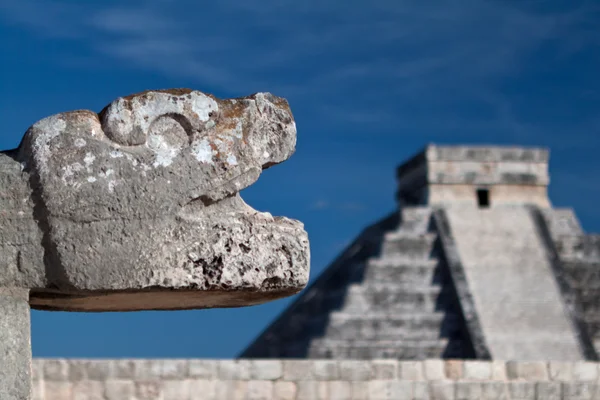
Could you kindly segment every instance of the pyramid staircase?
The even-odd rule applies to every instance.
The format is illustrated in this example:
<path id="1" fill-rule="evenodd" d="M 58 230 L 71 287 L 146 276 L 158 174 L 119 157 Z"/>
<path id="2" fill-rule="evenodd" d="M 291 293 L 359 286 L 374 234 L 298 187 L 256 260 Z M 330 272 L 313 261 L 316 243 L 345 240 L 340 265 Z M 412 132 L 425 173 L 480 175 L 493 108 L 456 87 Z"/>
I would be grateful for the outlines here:
<path id="1" fill-rule="evenodd" d="M 450 357 L 462 357 L 462 343 L 457 338 L 460 325 L 457 309 L 452 303 L 450 293 L 450 283 L 443 272 L 444 268 L 438 257 L 437 235 L 430 224 L 432 209 L 423 207 L 403 208 L 400 226 L 383 234 L 379 254 L 346 265 L 345 279 L 330 278 L 327 284 L 328 292 L 318 292 L 297 308 L 288 322 L 288 330 L 277 335 L 279 340 L 286 343 L 286 356 L 294 357 L 351 359 L 369 359 L 382 358 L 415 359 Z"/>

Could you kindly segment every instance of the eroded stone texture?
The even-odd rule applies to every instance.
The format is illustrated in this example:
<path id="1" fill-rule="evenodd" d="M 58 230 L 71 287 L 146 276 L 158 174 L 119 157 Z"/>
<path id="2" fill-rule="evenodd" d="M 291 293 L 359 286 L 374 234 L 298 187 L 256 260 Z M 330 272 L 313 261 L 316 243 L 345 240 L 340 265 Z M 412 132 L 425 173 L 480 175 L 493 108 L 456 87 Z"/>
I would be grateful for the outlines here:
<path id="1" fill-rule="evenodd" d="M 151 91 L 115 100 L 98 115 L 90 111 L 74 111 L 51 116 L 36 123 L 28 130 L 19 149 L 0 154 L 0 217 L 2 224 L 0 235 L 0 281 L 3 285 L 31 288 L 31 306 L 45 309 L 84 310 L 110 310 L 175 309 L 251 305 L 299 292 L 308 281 L 309 251 L 307 235 L 300 222 L 255 211 L 241 200 L 239 192 L 256 181 L 263 170 L 290 157 L 295 150 L 296 128 L 287 101 L 267 93 L 237 99 L 221 100 L 197 91 L 177 89 L 164 91 Z"/>

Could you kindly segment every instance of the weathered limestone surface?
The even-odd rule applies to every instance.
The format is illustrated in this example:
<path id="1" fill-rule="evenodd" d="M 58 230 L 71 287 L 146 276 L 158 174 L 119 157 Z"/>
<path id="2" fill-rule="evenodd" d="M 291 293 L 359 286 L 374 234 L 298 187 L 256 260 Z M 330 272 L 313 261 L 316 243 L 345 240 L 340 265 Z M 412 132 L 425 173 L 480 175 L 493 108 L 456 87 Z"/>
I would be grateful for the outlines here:
<path id="1" fill-rule="evenodd" d="M 0 155 L 0 286 L 31 289 L 31 307 L 44 309 L 101 311 L 219 307 L 251 305 L 296 293 L 306 285 L 309 269 L 309 251 L 307 235 L 300 222 L 255 211 L 241 199 L 238 192 L 254 183 L 264 169 L 284 161 L 295 152 L 296 132 L 294 120 L 286 101 L 267 93 L 259 93 L 245 98 L 221 100 L 197 91 L 179 89 L 147 92 L 115 100 L 99 114 L 89 111 L 74 111 L 51 116 L 36 123 L 27 132 L 19 148 Z"/>

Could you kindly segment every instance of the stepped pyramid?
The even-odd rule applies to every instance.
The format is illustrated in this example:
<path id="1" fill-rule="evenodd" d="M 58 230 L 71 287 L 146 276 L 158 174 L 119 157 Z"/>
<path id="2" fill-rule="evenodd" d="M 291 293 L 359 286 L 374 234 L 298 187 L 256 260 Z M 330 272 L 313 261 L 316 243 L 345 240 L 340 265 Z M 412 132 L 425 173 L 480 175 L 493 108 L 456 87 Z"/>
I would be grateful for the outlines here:
<path id="1" fill-rule="evenodd" d="M 547 195 L 549 151 L 539 148 L 439 146 L 430 145 L 398 168 L 398 210 L 364 230 L 359 236 L 291 306 L 241 354 L 246 358 L 422 359 L 439 358 L 523 360 L 597 360 L 600 349 L 600 235 L 585 235 L 572 209 L 553 209 Z"/>

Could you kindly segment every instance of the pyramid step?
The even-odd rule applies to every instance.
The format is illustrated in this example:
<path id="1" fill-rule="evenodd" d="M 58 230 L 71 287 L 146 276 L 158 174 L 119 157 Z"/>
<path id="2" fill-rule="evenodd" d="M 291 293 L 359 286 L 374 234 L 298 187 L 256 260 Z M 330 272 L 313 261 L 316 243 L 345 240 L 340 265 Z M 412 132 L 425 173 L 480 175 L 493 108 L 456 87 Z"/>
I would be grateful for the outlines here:
<path id="1" fill-rule="evenodd" d="M 385 256 L 399 255 L 411 259 L 426 259 L 431 257 L 437 235 L 432 233 L 422 234 L 415 234 L 398 231 L 399 232 L 390 232 L 385 235 L 381 253 Z"/>
<path id="2" fill-rule="evenodd" d="M 378 267 L 406 267 L 408 268 L 417 266 L 420 267 L 428 267 L 432 269 L 438 266 L 439 260 L 435 258 L 423 259 L 414 259 L 405 257 L 398 255 L 392 255 L 388 256 L 376 257 L 366 260 L 368 264 Z"/>
<path id="3" fill-rule="evenodd" d="M 391 312 L 404 311 L 433 311 L 441 291 L 441 287 L 437 286 L 424 286 L 407 284 L 387 283 L 366 283 L 361 285 L 355 284 L 348 286 L 347 290 L 344 294 L 336 293 L 330 294 L 333 296 L 343 296 L 341 304 L 341 311 L 352 312 L 360 312 L 387 311 Z"/>
<path id="4" fill-rule="evenodd" d="M 574 261 L 600 262 L 600 235 L 561 235 L 555 239 L 555 245 L 562 260 Z"/>
<path id="5" fill-rule="evenodd" d="M 565 260 L 563 259 L 562 265 L 568 282 L 573 289 L 578 289 L 598 291 L 600 288 L 600 263 L 585 262 L 579 261 Z"/>
<path id="6" fill-rule="evenodd" d="M 417 233 L 426 233 L 428 229 L 431 217 L 432 209 L 425 207 L 404 207 L 401 212 L 401 220 L 400 231 L 410 232 Z"/>
<path id="7" fill-rule="evenodd" d="M 403 340 L 436 339 L 440 338 L 445 315 L 439 312 L 427 313 L 409 313 L 396 315 L 385 313 L 372 313 L 360 315 L 340 312 L 333 312 L 328 317 L 316 321 L 317 324 L 326 324 L 324 331 L 324 336 L 331 339 L 343 339 L 347 340 L 358 339 L 393 340 Z"/>
<path id="8" fill-rule="evenodd" d="M 383 257 L 385 258 L 371 259 L 367 262 L 364 280 L 370 282 L 393 282 L 402 283 L 425 284 L 437 282 L 436 276 L 437 268 L 439 261 L 435 259 L 412 260 L 401 257 Z"/>
<path id="9" fill-rule="evenodd" d="M 314 339 L 311 343 L 308 352 L 309 358 L 357 359 L 383 359 L 387 358 L 415 360 L 433 358 L 441 358 L 448 345 L 448 339 L 426 340 L 344 340 L 321 339 Z"/>

